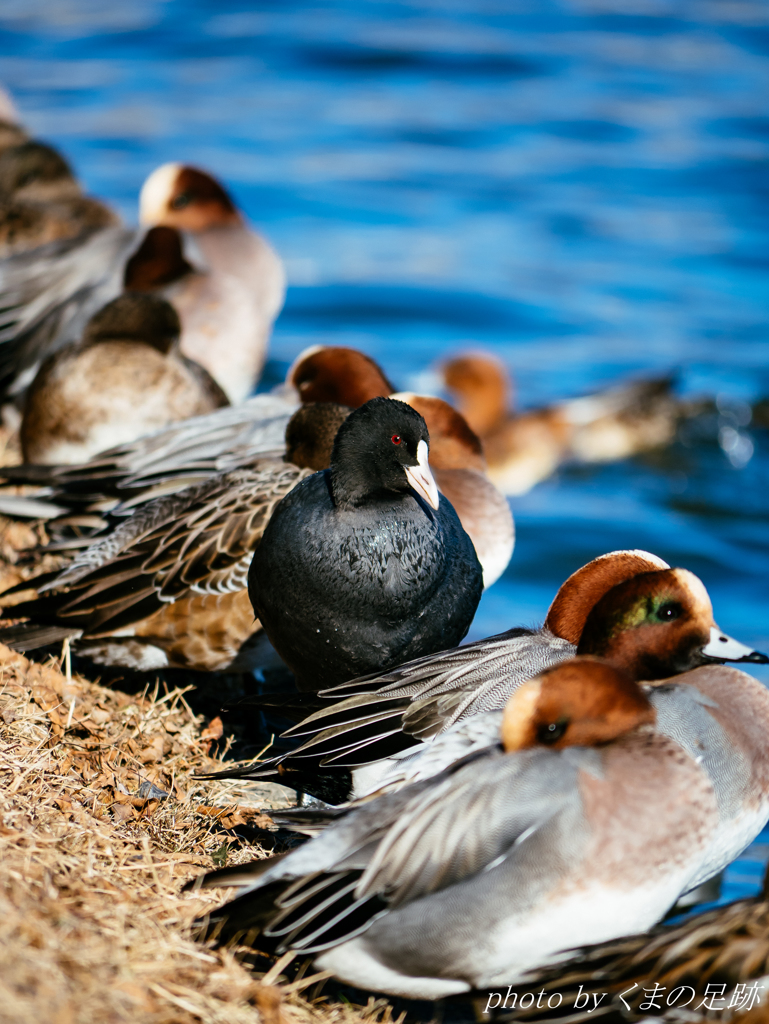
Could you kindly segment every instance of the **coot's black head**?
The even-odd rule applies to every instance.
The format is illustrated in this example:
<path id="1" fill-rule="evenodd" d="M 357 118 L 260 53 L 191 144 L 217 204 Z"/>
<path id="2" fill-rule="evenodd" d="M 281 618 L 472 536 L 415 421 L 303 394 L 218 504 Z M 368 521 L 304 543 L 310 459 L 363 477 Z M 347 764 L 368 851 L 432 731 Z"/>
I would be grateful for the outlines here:
<path id="1" fill-rule="evenodd" d="M 331 459 L 331 477 L 333 498 L 337 507 L 350 508 L 362 505 L 368 501 L 397 493 L 403 494 L 414 493 L 434 508 L 438 509 L 439 495 L 428 464 L 429 434 L 424 420 L 410 405 L 379 396 L 371 400 L 349 415 L 337 432 Z"/>

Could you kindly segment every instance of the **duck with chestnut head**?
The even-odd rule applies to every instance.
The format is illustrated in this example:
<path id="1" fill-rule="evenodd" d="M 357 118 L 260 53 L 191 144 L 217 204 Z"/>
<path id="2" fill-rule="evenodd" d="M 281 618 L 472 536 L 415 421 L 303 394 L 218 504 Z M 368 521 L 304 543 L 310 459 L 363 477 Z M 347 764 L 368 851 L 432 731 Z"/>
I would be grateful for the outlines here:
<path id="1" fill-rule="evenodd" d="M 515 629 L 483 641 L 410 662 L 384 674 L 353 681 L 319 695 L 334 701 L 287 731 L 304 741 L 295 751 L 269 761 L 226 771 L 229 777 L 264 778 L 279 772 L 281 781 L 332 801 L 369 793 L 433 773 L 445 766 L 435 740 L 451 732 L 453 745 L 467 754 L 486 741 L 480 713 L 502 707 L 515 690 L 539 671 L 576 655 L 600 656 L 638 681 L 648 681 L 650 698 L 658 714 L 658 728 L 701 761 L 718 795 L 720 824 L 696 884 L 717 873 L 746 847 L 769 818 L 769 756 L 764 739 L 769 727 L 769 692 L 753 678 L 722 663 L 767 663 L 768 657 L 723 634 L 716 626 L 707 592 L 697 577 L 684 569 L 670 569 L 662 560 L 644 551 L 611 552 L 581 568 L 561 586 L 541 630 Z"/>
<path id="2" fill-rule="evenodd" d="M 140 195 L 140 222 L 150 228 L 178 231 L 184 244 L 185 258 L 201 269 L 186 276 L 176 285 L 167 285 L 168 297 L 178 311 L 182 322 L 182 351 L 208 369 L 234 403 L 247 398 L 259 378 L 266 355 L 272 324 L 283 306 L 286 280 L 282 262 L 266 240 L 249 226 L 223 186 L 207 172 L 173 162 L 159 168 L 146 180 Z M 129 263 L 126 272 L 126 287 L 131 287 L 131 277 L 137 268 Z"/>
<path id="3" fill-rule="evenodd" d="M 507 369 L 500 359 L 487 352 L 468 352 L 449 360 L 438 369 L 443 382 L 468 422 L 485 443 L 491 480 L 507 495 L 522 494 L 553 473 L 563 462 L 603 462 L 616 460 L 670 443 L 674 437 L 677 420 L 683 408 L 671 394 L 670 378 L 633 381 L 586 396 L 557 403 L 547 407 L 519 412 L 512 410 L 512 383 Z"/>
<path id="4" fill-rule="evenodd" d="M 615 937 L 657 922 L 696 872 L 718 819 L 712 783 L 691 756 L 654 728 L 654 711 L 641 689 L 625 674 L 598 659 L 579 658 L 550 669 L 519 688 L 503 710 L 483 714 L 488 730 L 487 744 L 432 777 L 341 810 L 333 823 L 317 838 L 266 866 L 261 862 L 207 875 L 202 884 L 237 886 L 240 895 L 210 915 L 210 926 L 223 940 L 244 938 L 268 948 L 313 954 L 316 966 L 355 986 L 412 998 L 431 999 L 520 980 L 533 967 L 560 961 L 582 936 Z"/>
<path id="5" fill-rule="evenodd" d="M 603 656 L 638 679 L 660 678 L 717 661 L 768 661 L 764 655 L 724 635 L 715 625 L 709 598 L 700 581 L 685 570 L 672 570 L 661 558 L 644 551 L 619 551 L 603 555 L 574 572 L 559 589 L 541 629 L 519 627 L 467 645 L 404 663 L 391 670 L 350 681 L 320 695 L 332 702 L 287 732 L 304 739 L 303 745 L 279 761 L 285 772 L 289 765 L 306 769 L 360 767 L 415 748 L 456 724 L 485 710 L 501 707 L 516 688 L 539 671 L 580 653 Z M 679 605 L 672 614 L 666 608 L 658 614 L 666 603 Z M 372 776 L 379 779 L 384 765 L 378 764 Z M 271 762 L 258 769 L 266 771 L 274 767 Z"/>

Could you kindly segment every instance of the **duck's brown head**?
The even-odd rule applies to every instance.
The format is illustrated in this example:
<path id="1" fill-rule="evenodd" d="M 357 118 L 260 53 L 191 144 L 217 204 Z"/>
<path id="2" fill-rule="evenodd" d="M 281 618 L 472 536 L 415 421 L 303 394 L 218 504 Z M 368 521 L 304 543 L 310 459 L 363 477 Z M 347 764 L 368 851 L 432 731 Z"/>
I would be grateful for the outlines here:
<path id="1" fill-rule="evenodd" d="M 215 227 L 241 224 L 241 217 L 233 202 L 221 184 L 207 172 L 177 163 L 169 163 L 157 168 L 145 181 L 140 194 L 140 223 L 150 226 L 163 226 L 196 232 Z"/>
<path id="2" fill-rule="evenodd" d="M 624 672 L 598 658 L 577 657 L 546 671 L 519 687 L 510 698 L 504 710 L 501 731 L 503 747 L 509 752 L 539 746 L 561 749 L 571 746 L 594 746 L 609 743 L 641 725 L 652 724 L 655 720 L 655 713 L 648 699 L 638 685 Z"/>
<path id="3" fill-rule="evenodd" d="M 729 661 L 768 663 L 769 658 L 723 633 L 715 623 L 710 598 L 701 580 L 687 569 L 669 568 L 638 574 L 614 587 L 597 602 L 588 615 L 577 649 L 579 654 L 603 656 L 638 680 L 664 679 L 705 664 Z"/>
<path id="4" fill-rule="evenodd" d="M 481 437 L 490 434 L 502 424 L 512 403 L 512 383 L 504 364 L 492 354 L 479 352 L 468 352 L 445 363 L 442 368 L 443 378 L 446 386 L 454 395 L 461 412 L 472 429 Z"/>
<path id="5" fill-rule="evenodd" d="M 657 556 L 642 550 L 620 550 L 599 556 L 575 572 L 563 583 L 550 607 L 544 626 L 557 636 L 575 645 L 579 643 L 588 615 L 599 600 L 614 587 L 638 574 L 669 568 L 668 564 Z"/>
<path id="6" fill-rule="evenodd" d="M 356 349 L 339 346 L 313 346 L 301 352 L 287 374 L 286 383 L 296 389 L 302 403 L 317 402 L 329 402 L 356 408 L 375 397 L 389 397 L 394 389 L 374 360 Z"/>

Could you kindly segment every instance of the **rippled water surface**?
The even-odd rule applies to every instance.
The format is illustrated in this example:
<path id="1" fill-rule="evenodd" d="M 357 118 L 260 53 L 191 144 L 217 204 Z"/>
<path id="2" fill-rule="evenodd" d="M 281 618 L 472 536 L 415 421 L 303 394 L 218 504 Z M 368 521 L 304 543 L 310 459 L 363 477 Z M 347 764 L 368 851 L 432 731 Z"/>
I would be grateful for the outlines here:
<path id="1" fill-rule="evenodd" d="M 746 422 L 745 403 L 769 393 L 769 5 L 763 0 L 438 0 L 239 4 L 230 0 L 132 0 L 5 0 L 0 6 L 0 74 L 33 132 L 63 147 L 91 191 L 112 201 L 132 221 L 140 182 L 155 165 L 176 158 L 206 166 L 225 179 L 253 221 L 269 235 L 286 261 L 292 288 L 274 335 L 270 379 L 277 380 L 301 346 L 328 341 L 361 346 L 380 361 L 395 384 L 416 387 L 435 358 L 469 344 L 491 348 L 512 368 L 522 407 L 579 393 L 622 377 L 675 371 L 681 394 L 718 393 L 724 410 L 719 425 L 660 456 L 605 467 L 570 469 L 513 502 L 518 530 L 516 554 L 504 578 L 484 596 L 472 636 L 541 620 L 558 584 L 577 566 L 609 548 L 643 547 L 697 572 L 708 585 L 722 629 L 769 650 L 769 437 Z M 768 848 L 758 843 L 729 871 L 723 899 L 755 891 Z M 718 429 L 738 426 L 738 458 L 717 445 Z"/>

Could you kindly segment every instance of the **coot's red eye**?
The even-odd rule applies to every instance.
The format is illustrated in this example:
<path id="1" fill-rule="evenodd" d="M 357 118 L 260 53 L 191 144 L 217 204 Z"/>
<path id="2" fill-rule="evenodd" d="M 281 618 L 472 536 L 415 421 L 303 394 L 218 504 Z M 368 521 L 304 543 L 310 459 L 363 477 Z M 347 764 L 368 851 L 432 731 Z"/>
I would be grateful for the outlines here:
<path id="1" fill-rule="evenodd" d="M 394 434 L 391 439 L 392 443 L 396 445 L 400 445 L 402 440 L 401 436 L 396 434 Z"/>

